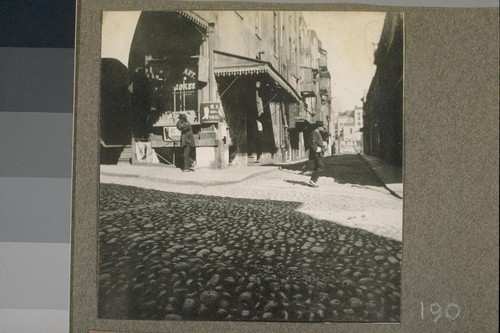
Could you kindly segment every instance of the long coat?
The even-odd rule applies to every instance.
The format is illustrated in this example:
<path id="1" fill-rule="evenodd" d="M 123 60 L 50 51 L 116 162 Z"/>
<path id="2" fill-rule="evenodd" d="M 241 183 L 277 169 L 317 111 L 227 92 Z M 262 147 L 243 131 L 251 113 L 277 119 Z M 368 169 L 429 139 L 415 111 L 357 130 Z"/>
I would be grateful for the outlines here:
<path id="1" fill-rule="evenodd" d="M 181 147 L 187 146 L 188 145 L 191 147 L 195 147 L 195 141 L 194 137 L 190 123 L 186 120 L 181 119 L 177 122 L 176 126 L 181 132 Z"/>
<path id="2" fill-rule="evenodd" d="M 322 156 L 324 147 L 323 143 L 323 139 L 320 132 L 318 128 L 316 128 L 310 133 L 309 142 L 309 158 L 310 160 L 314 159 L 315 154 L 320 154 L 320 156 Z M 321 152 L 317 153 L 316 151 L 319 146 L 321 148 Z"/>

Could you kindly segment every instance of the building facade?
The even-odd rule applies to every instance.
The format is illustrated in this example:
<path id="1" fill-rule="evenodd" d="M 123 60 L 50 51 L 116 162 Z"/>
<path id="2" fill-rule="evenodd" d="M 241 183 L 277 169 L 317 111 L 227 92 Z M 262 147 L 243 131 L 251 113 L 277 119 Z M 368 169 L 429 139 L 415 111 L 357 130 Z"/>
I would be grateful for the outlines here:
<path id="1" fill-rule="evenodd" d="M 376 156 L 390 163 L 401 166 L 403 153 L 403 17 L 401 13 L 388 13 L 385 20 L 379 44 L 375 53 L 375 62 L 377 69 L 364 102 L 364 126 L 363 130 L 364 142 L 364 153 Z"/>
<path id="2" fill-rule="evenodd" d="M 299 160 L 306 157 L 308 131 L 311 123 L 321 119 L 328 125 L 330 121 L 330 76 L 327 65 L 327 55 L 314 31 L 309 30 L 301 12 L 253 11 L 180 11 L 176 12 L 138 12 L 127 24 L 128 28 L 119 29 L 125 23 L 118 12 L 104 12 L 103 35 L 110 26 L 119 32 L 113 47 L 103 44 L 101 74 L 101 161 L 113 163 L 131 157 L 133 162 L 177 164 L 180 133 L 175 126 L 180 113 L 185 113 L 192 125 L 195 137 L 198 166 L 219 168 L 231 165 L 247 165 L 253 163 L 269 163 Z"/>
<path id="3" fill-rule="evenodd" d="M 363 153 L 363 135 L 362 131 L 363 127 L 363 108 L 361 107 L 355 106 L 354 110 L 349 110 L 338 113 L 337 124 L 338 144 L 339 153 Z"/>

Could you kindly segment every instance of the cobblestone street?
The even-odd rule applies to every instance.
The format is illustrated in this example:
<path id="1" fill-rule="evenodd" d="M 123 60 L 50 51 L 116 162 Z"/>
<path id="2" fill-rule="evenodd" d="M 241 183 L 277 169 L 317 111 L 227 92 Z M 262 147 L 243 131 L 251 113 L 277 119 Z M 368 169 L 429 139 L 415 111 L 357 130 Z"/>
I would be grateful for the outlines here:
<path id="1" fill-rule="evenodd" d="M 126 177 L 101 176 L 101 219 L 99 231 L 100 247 L 100 280 L 99 311 L 102 318 L 174 320 L 184 319 L 197 320 L 358 321 L 400 321 L 401 238 L 402 200 L 391 195 L 358 155 L 328 157 L 318 190 L 307 186 L 308 176 L 303 174 L 302 165 L 284 168 L 236 184 L 213 186 L 162 184 L 157 181 Z"/>

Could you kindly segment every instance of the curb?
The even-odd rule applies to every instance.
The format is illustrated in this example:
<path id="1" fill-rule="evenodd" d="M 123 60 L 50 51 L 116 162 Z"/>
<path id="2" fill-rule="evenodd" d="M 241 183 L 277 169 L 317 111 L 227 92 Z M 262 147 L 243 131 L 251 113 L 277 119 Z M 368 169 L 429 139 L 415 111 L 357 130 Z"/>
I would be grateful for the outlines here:
<path id="1" fill-rule="evenodd" d="M 287 162 L 279 163 L 275 163 L 267 165 L 265 166 L 271 166 L 280 167 L 291 166 L 303 163 L 308 161 L 308 159 L 302 159 L 298 161 Z"/>
<path id="2" fill-rule="evenodd" d="M 398 194 L 387 186 L 386 184 L 376 171 L 375 171 L 371 165 L 368 161 L 362 154 L 358 153 L 357 155 L 361 157 L 361 159 L 365 162 L 376 177 L 383 185 L 384 188 L 392 195 L 400 199 L 403 199 L 403 197 Z"/>
<path id="3" fill-rule="evenodd" d="M 273 172 L 280 170 L 276 168 L 276 169 L 263 170 L 258 172 L 253 173 L 242 178 L 241 179 L 224 181 L 206 181 L 184 180 L 158 177 L 150 176 L 145 176 L 138 174 L 122 173 L 124 174 L 103 171 L 99 173 L 102 175 L 116 177 L 123 177 L 143 179 L 158 181 L 169 184 L 186 185 L 191 185 L 214 186 L 227 185 L 239 183 L 258 176 L 267 174 Z"/>

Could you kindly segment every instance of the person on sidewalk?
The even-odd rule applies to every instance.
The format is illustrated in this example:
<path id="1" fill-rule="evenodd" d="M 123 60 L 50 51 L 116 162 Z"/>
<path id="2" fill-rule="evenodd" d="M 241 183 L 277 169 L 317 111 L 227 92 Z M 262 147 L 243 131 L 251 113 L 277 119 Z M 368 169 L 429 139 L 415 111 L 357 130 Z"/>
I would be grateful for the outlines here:
<path id="1" fill-rule="evenodd" d="M 187 119 L 186 114 L 179 114 L 179 119 L 176 125 L 177 129 L 181 131 L 181 139 L 180 144 L 183 156 L 183 164 L 182 171 L 185 172 L 193 171 L 196 164 L 195 153 L 195 142 L 193 133 L 191 125 Z"/>
<path id="2" fill-rule="evenodd" d="M 314 128 L 309 137 L 309 160 L 314 160 L 314 165 L 310 180 L 309 185 L 313 187 L 318 187 L 317 182 L 319 178 L 319 173 L 323 170 L 324 164 L 323 165 L 324 144 L 321 132 L 324 128 L 324 125 L 322 121 L 315 121 Z"/>

